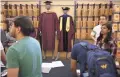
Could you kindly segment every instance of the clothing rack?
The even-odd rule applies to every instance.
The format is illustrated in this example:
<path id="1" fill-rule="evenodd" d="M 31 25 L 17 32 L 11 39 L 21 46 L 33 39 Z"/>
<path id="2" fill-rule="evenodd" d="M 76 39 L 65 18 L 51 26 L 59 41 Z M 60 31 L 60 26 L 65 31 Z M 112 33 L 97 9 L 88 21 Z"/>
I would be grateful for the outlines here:
<path id="1" fill-rule="evenodd" d="M 76 25 L 75 29 L 76 29 L 75 39 L 86 40 L 91 40 L 91 38 L 90 34 L 92 30 L 93 27 L 99 24 L 99 17 L 103 14 L 104 14 L 109 17 L 110 20 L 108 21 L 112 21 L 112 13 L 113 15 L 112 10 L 114 5 L 115 4 L 106 2 L 102 3 L 95 3 L 97 4 L 93 3 L 86 3 L 82 2 L 80 3 L 78 2 L 82 0 L 77 0 L 76 9 L 75 7 L 76 11 L 76 15 L 75 18 L 77 21 L 76 20 Z"/>
<path id="2" fill-rule="evenodd" d="M 32 4 L 32 3 L 31 4 L 27 2 L 30 2 L 30 1 L 1 1 L 5 3 L 3 4 L 2 5 L 2 14 L 3 18 L 2 22 L 4 25 L 2 26 L 5 26 L 5 24 L 4 24 L 7 18 L 8 19 L 12 17 L 23 15 L 26 16 L 30 16 L 28 17 L 32 18 L 33 21 L 32 21 L 34 25 L 35 28 L 39 27 L 38 26 L 39 21 L 39 17 L 38 16 L 40 15 L 41 11 L 41 1 L 40 0 L 38 1 L 31 1 L 31 2 L 36 2 Z M 17 2 L 21 2 L 24 4 L 19 3 Z M 11 3 L 12 2 L 14 3 Z"/>

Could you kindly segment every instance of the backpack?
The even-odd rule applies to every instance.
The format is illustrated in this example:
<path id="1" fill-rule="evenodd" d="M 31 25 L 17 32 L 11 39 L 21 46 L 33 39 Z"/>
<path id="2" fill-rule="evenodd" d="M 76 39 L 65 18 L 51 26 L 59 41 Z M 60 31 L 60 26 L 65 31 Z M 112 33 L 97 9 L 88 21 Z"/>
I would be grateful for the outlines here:
<path id="1" fill-rule="evenodd" d="M 117 77 L 117 72 L 114 60 L 112 56 L 111 57 L 110 53 L 102 49 L 100 49 L 96 46 L 84 41 L 83 41 L 79 43 L 84 49 L 87 49 L 86 52 L 83 52 L 87 54 L 88 55 L 84 56 L 85 55 L 81 56 L 83 60 L 83 57 L 85 58 L 86 57 L 88 58 L 85 60 L 88 60 L 83 62 L 85 63 L 83 64 L 86 64 L 88 71 L 89 77 Z M 81 70 L 84 71 L 86 70 L 85 65 L 84 65 L 84 69 Z"/>
<path id="2" fill-rule="evenodd" d="M 95 49 L 97 50 L 92 50 L 88 51 L 87 56 L 87 61 L 88 69 L 89 77 L 117 77 L 117 73 L 115 63 L 113 58 L 110 54 L 110 53 L 101 49 Z"/>

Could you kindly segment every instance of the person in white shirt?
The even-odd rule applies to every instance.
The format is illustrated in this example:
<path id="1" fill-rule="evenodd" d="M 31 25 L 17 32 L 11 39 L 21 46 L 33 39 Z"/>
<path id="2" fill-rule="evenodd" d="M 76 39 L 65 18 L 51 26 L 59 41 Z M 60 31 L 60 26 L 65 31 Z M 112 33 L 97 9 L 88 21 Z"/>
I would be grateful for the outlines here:
<path id="1" fill-rule="evenodd" d="M 106 23 L 107 23 L 108 19 L 107 16 L 103 15 L 100 16 L 99 25 L 95 26 L 92 31 L 91 33 L 91 37 L 94 41 L 94 43 L 95 45 L 98 37 L 99 37 L 101 30 L 101 26 Z"/>
<path id="2" fill-rule="evenodd" d="M 6 65 L 6 57 L 3 46 L 0 40 L 0 48 L 1 56 L 1 60 L 4 65 Z"/>

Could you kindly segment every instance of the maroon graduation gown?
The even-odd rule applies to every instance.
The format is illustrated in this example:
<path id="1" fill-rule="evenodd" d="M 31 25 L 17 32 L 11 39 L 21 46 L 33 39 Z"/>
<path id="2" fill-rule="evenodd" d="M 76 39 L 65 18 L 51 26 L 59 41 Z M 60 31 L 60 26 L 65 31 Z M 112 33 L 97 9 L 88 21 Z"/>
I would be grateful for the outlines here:
<path id="1" fill-rule="evenodd" d="M 73 40 L 74 34 L 74 25 L 72 17 L 69 15 L 63 15 L 59 17 L 59 23 L 60 21 L 60 17 L 63 17 L 63 20 L 62 23 L 63 21 L 62 25 L 62 29 L 60 32 L 60 24 L 58 28 L 59 29 L 58 32 L 59 46 L 58 44 L 59 48 L 58 46 L 60 52 L 61 51 L 71 52 L 71 45 L 72 47 L 71 42 L 72 38 Z M 70 17 L 70 29 L 67 33 L 67 31 L 65 31 L 66 29 L 66 25 L 67 17 Z M 66 43 L 67 43 L 68 44 L 66 44 Z M 66 46 L 67 45 L 67 48 Z"/>
<path id="2" fill-rule="evenodd" d="M 54 50 L 55 48 L 55 30 L 56 32 L 59 24 L 59 23 L 56 13 L 53 12 L 49 13 L 43 12 L 40 16 L 40 20 L 39 31 L 41 31 L 42 35 L 42 44 L 43 50 Z"/>

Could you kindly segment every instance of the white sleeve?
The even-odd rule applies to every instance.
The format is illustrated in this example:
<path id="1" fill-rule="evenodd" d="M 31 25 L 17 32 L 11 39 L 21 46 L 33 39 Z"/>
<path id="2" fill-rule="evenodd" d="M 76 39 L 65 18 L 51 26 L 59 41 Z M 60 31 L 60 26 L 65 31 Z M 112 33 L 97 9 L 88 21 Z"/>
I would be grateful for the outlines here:
<path id="1" fill-rule="evenodd" d="M 96 32 L 95 31 L 95 27 L 94 27 L 91 33 L 92 36 L 95 36 Z"/>
<path id="2" fill-rule="evenodd" d="M 4 49 L 2 44 L 0 40 L 0 51 Z"/>

